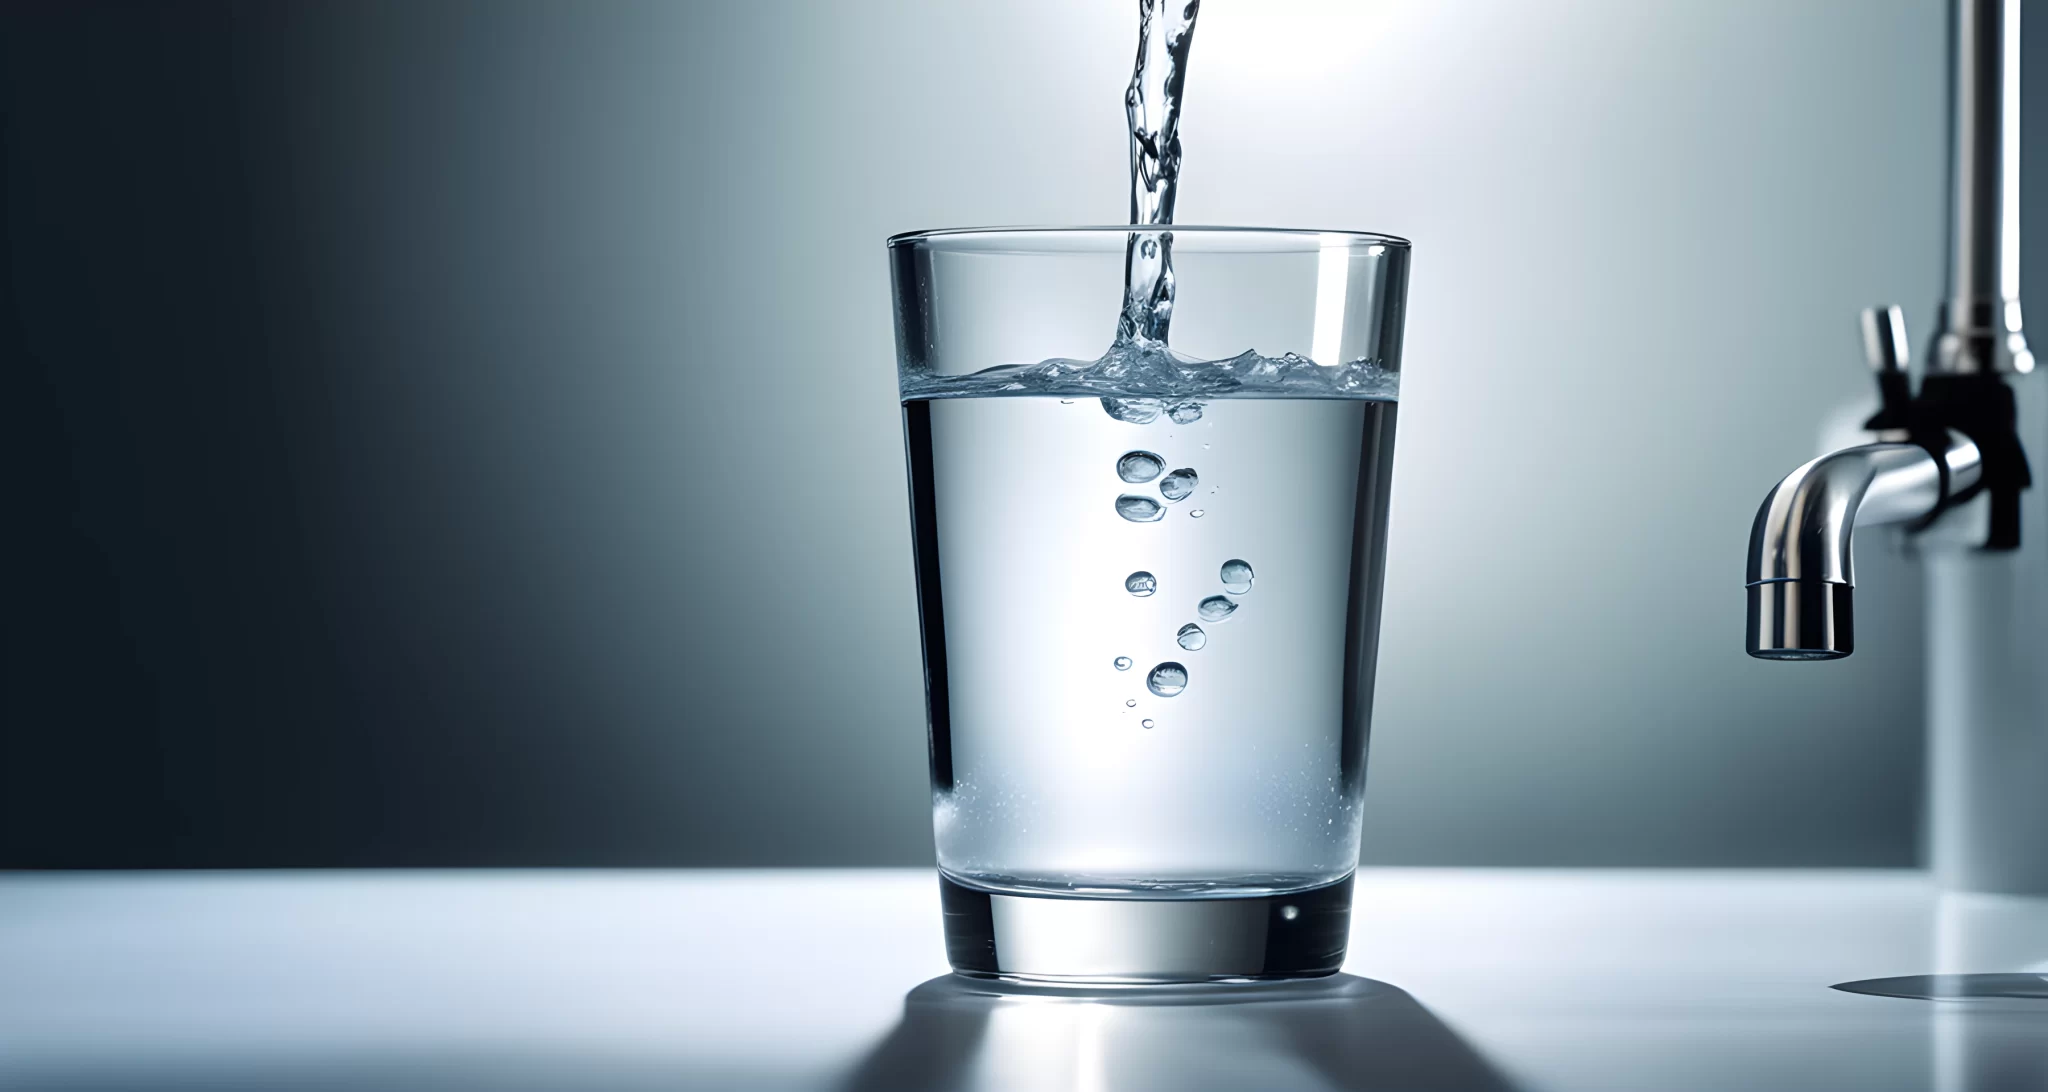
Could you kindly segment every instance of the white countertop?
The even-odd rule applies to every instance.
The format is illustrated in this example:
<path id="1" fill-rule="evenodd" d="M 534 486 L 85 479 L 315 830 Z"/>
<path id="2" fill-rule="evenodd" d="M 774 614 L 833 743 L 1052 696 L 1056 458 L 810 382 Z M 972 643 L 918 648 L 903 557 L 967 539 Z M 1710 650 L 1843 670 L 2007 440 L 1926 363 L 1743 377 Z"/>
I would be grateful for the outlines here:
<path id="1" fill-rule="evenodd" d="M 1926 1002 L 1831 991 L 1833 982 L 1946 970 L 2011 971 L 2048 969 L 2048 902 L 1936 896 L 1922 874 L 1895 872 L 1362 870 L 1348 974 L 1307 987 L 997 997 L 945 975 L 935 878 L 927 871 L 380 872 L 0 875 L 0 1089 L 437 1089 L 1074 1088 L 1944 1089 L 2048 1088 L 2048 1001 Z"/>

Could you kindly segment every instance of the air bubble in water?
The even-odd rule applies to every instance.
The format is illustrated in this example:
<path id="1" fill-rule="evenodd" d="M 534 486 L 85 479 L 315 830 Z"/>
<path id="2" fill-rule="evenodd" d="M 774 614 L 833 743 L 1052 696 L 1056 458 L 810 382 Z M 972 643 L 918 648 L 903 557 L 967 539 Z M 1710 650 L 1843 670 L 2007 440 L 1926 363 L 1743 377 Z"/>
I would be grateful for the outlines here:
<path id="1" fill-rule="evenodd" d="M 1165 510 L 1162 505 L 1148 497 L 1127 494 L 1118 496 L 1115 502 L 1116 511 L 1125 519 L 1134 522 L 1152 522 L 1161 519 Z"/>
<path id="2" fill-rule="evenodd" d="M 1128 699 L 1125 703 L 1127 707 L 1134 707 L 1137 703 L 1136 699 Z"/>
<path id="3" fill-rule="evenodd" d="M 1165 469 L 1162 457 L 1150 452 L 1141 450 L 1133 450 L 1120 457 L 1117 462 L 1116 469 L 1120 478 L 1127 483 L 1139 484 L 1151 481 Z"/>
<path id="4" fill-rule="evenodd" d="M 1190 510 L 1190 518 L 1201 518 L 1206 514 L 1204 509 L 1198 509 Z"/>
<path id="5" fill-rule="evenodd" d="M 1173 404 L 1167 411 L 1167 416 L 1176 424 L 1189 424 L 1200 420 L 1203 413 L 1203 404 L 1195 401 L 1181 401 Z"/>
<path id="6" fill-rule="evenodd" d="M 1127 656 L 1119 656 L 1114 659 L 1113 664 L 1116 669 L 1120 671 L 1127 670 L 1133 665 L 1132 659 Z"/>
<path id="7" fill-rule="evenodd" d="M 1198 617 L 1205 621 L 1214 622 L 1226 619 L 1237 609 L 1238 604 L 1221 594 L 1202 599 L 1197 608 Z"/>
<path id="8" fill-rule="evenodd" d="M 1148 718 L 1141 721 L 1142 727 L 1148 729 L 1152 729 L 1155 725 L 1154 720 Z"/>
<path id="9" fill-rule="evenodd" d="M 1182 468 L 1169 472 L 1159 483 L 1160 492 L 1169 501 L 1177 502 L 1184 499 L 1194 492 L 1200 481 L 1196 473 L 1192 468 Z"/>
<path id="10" fill-rule="evenodd" d="M 1139 571 L 1129 574 L 1124 583 L 1127 591 L 1138 597 L 1147 597 L 1153 595 L 1157 588 L 1157 581 L 1153 574 L 1145 571 Z"/>
<path id="11" fill-rule="evenodd" d="M 1202 649 L 1206 643 L 1206 633 L 1196 623 L 1188 623 L 1180 628 L 1176 637 L 1177 643 L 1185 650 L 1194 651 Z"/>
<path id="12" fill-rule="evenodd" d="M 1246 593 L 1251 589 L 1254 578 L 1252 567 L 1241 559 L 1232 559 L 1222 564 L 1220 571 L 1220 578 L 1225 590 L 1232 594 L 1241 595 Z"/>
<path id="13" fill-rule="evenodd" d="M 1186 667 L 1176 662 L 1164 662 L 1152 669 L 1147 678 L 1147 686 L 1155 694 L 1162 697 L 1172 697 L 1182 692 L 1187 685 L 1188 677 Z"/>
<path id="14" fill-rule="evenodd" d="M 1137 424 L 1146 424 L 1158 419 L 1163 409 L 1163 404 L 1160 399 L 1144 398 L 1125 399 L 1105 397 L 1100 400 L 1106 413 L 1116 420 Z"/>

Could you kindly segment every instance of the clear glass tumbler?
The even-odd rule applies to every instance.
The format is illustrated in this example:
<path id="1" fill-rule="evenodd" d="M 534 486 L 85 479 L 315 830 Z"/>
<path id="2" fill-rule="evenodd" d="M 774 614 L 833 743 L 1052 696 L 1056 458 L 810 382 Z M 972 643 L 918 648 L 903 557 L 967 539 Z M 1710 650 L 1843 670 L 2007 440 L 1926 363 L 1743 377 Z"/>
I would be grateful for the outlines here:
<path id="1" fill-rule="evenodd" d="M 934 827 L 950 963 L 963 973 L 1081 982 L 1171 982 L 1311 976 L 1336 972 L 1345 955 L 1371 711 L 1409 243 L 1378 234 L 1201 227 L 1121 227 L 928 231 L 890 239 L 927 688 Z M 1168 340 L 1118 339 L 1127 251 L 1149 246 L 1171 253 Z"/>

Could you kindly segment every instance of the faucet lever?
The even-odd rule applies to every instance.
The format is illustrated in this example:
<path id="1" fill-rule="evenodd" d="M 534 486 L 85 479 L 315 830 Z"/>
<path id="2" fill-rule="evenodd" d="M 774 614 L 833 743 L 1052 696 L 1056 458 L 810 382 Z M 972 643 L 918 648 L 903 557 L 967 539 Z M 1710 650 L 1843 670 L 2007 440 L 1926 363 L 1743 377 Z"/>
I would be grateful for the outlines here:
<path id="1" fill-rule="evenodd" d="M 1910 352 L 1902 309 L 1896 305 L 1878 305 L 1861 311 L 1861 325 L 1866 358 L 1875 374 L 1881 401 L 1880 410 L 1865 422 L 1864 427 L 1879 434 L 1881 439 L 1899 442 L 1908 439 L 1912 422 L 1911 413 L 1912 391 L 1906 369 Z"/>
<path id="2" fill-rule="evenodd" d="M 1902 308 L 1896 305 L 1881 305 L 1864 309 L 1860 314 L 1866 357 L 1872 369 L 1881 375 L 1894 372 L 1903 372 L 1909 362 L 1910 353 Z"/>

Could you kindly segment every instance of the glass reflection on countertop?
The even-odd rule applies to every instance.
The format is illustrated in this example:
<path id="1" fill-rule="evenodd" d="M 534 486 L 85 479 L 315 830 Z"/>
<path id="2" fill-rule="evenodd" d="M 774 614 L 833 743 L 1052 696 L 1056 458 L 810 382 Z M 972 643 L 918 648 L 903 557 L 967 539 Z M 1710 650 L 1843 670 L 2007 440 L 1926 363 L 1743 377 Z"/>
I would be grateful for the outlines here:
<path id="1" fill-rule="evenodd" d="M 913 1092 L 926 1089 L 1043 1088 L 1087 1092 L 1125 1088 L 1223 1089 L 1459 1090 L 1469 1092 L 1510 1089 L 1503 1077 L 1463 1039 L 1405 991 L 1385 983 L 1343 974 L 1326 978 L 1273 983 L 1130 988 L 1043 987 L 947 975 L 924 983 L 906 995 L 901 1021 L 857 1064 L 845 1083 L 846 1092 Z"/>
<path id="2" fill-rule="evenodd" d="M 2003 1092 L 2008 1089 L 2048 1089 L 2048 973 L 2048 897 L 1960 892 L 1943 892 L 1936 901 L 1933 939 L 1934 973 L 1868 979 L 1835 984 L 1837 990 L 1876 997 L 1927 1002 L 1931 1038 L 1931 1087 L 1937 1092 Z"/>

